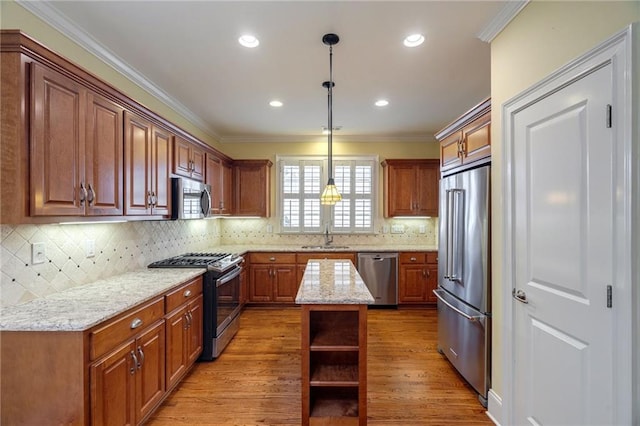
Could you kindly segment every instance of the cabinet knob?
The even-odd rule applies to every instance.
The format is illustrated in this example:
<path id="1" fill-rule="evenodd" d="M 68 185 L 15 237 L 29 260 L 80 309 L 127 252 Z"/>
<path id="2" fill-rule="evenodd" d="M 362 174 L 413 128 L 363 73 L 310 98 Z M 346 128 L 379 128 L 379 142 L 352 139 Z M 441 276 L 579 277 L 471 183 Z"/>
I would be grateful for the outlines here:
<path id="1" fill-rule="evenodd" d="M 190 297 L 192 293 L 191 290 L 185 290 L 183 294 L 184 297 L 186 298 Z"/>
<path id="2" fill-rule="evenodd" d="M 131 322 L 130 327 L 131 329 L 135 329 L 139 327 L 143 324 L 143 322 L 140 318 L 136 318 Z"/>

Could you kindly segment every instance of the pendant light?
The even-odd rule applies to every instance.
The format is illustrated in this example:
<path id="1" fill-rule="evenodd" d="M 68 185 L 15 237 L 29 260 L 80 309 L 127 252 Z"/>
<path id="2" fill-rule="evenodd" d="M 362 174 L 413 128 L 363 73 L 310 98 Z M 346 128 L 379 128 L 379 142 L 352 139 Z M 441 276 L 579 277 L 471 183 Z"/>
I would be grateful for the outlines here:
<path id="1" fill-rule="evenodd" d="M 339 42 L 339 37 L 335 34 L 330 33 L 324 35 L 322 39 L 323 43 L 329 46 L 330 77 L 328 81 L 323 82 L 322 86 L 328 89 L 328 94 L 328 164 L 329 176 L 327 184 L 322 193 L 321 198 L 321 204 L 326 205 L 334 205 L 342 199 L 332 176 L 332 135 L 334 130 L 332 120 L 332 90 L 335 85 L 332 78 L 332 47 Z"/>

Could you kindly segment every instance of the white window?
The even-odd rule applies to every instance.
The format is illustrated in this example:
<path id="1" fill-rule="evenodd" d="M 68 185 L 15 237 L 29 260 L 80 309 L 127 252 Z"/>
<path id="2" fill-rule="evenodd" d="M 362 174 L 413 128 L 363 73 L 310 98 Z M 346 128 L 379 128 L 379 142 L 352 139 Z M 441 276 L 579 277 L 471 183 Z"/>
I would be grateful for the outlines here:
<path id="1" fill-rule="evenodd" d="M 278 201 L 281 220 L 280 226 L 283 233 L 322 233 L 328 225 L 333 233 L 372 233 L 374 229 L 374 209 L 376 205 L 377 157 L 373 156 L 353 157 L 333 157 L 333 177 L 343 199 L 334 206 L 324 206 L 320 204 L 320 195 L 328 179 L 327 160 L 320 157 L 298 157 L 278 156 Z"/>

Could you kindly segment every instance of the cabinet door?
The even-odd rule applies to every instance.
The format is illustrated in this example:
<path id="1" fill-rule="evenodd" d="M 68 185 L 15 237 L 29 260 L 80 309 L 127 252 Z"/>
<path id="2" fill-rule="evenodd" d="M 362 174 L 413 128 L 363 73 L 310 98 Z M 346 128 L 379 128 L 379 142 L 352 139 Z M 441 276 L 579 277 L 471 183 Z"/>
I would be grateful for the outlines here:
<path id="1" fill-rule="evenodd" d="M 125 215 L 147 215 L 151 213 L 151 190 L 152 186 L 151 165 L 151 160 L 152 156 L 151 151 L 152 129 L 151 123 L 144 119 L 128 112 L 125 112 L 125 139 L 124 141 L 125 153 L 124 159 L 125 163 L 125 188 L 124 192 L 125 200 Z"/>
<path id="2" fill-rule="evenodd" d="M 170 179 L 171 173 L 171 156 L 173 141 L 173 135 L 165 130 L 154 126 L 153 130 L 152 147 L 152 153 L 153 157 L 151 162 L 152 172 L 152 195 L 154 198 L 154 203 L 152 209 L 153 215 L 170 215 L 171 204 L 170 189 L 171 183 Z"/>
<path id="3" fill-rule="evenodd" d="M 414 214 L 422 216 L 438 216 L 439 182 L 440 171 L 437 160 L 430 164 L 420 164 L 417 168 L 417 180 L 416 184 L 417 192 L 417 209 Z"/>
<path id="4" fill-rule="evenodd" d="M 463 162 L 468 163 L 491 156 L 490 135 L 490 130 L 491 116 L 489 112 L 481 117 L 475 120 L 463 128 L 462 133 L 462 149 L 464 157 Z"/>
<path id="5" fill-rule="evenodd" d="M 462 164 L 462 159 L 460 151 L 461 147 L 460 146 L 462 139 L 462 131 L 457 131 L 440 141 L 440 163 L 442 171 L 458 166 Z"/>
<path id="6" fill-rule="evenodd" d="M 274 278 L 273 293 L 273 300 L 276 302 L 285 302 L 289 303 L 294 302 L 297 294 L 298 288 L 300 282 L 297 278 L 297 270 L 296 265 L 273 265 L 273 274 Z"/>
<path id="7" fill-rule="evenodd" d="M 206 154 L 206 178 L 205 182 L 211 186 L 211 198 L 212 210 L 216 213 L 221 213 L 221 210 L 223 201 L 222 197 L 223 191 L 223 173 L 221 161 L 220 159 L 210 154 Z"/>
<path id="8" fill-rule="evenodd" d="M 273 288 L 272 269 L 271 265 L 251 265 L 251 273 L 249 299 L 252 302 L 268 302 L 272 301 Z"/>
<path id="9" fill-rule="evenodd" d="M 36 216 L 57 215 L 84 215 L 85 207 L 82 201 L 84 182 L 86 91 L 83 87 L 65 76 L 36 63 L 32 63 L 31 92 L 31 144 L 30 148 L 31 214 Z"/>
<path id="10" fill-rule="evenodd" d="M 94 215 L 123 215 L 123 108 L 101 96 L 88 91 L 88 105 L 85 165 L 85 172 L 88 194 L 88 205 L 87 214 Z"/>
<path id="11" fill-rule="evenodd" d="M 197 359 L 202 351 L 203 345 L 203 296 L 201 295 L 189 304 L 189 311 L 190 321 L 189 319 L 188 338 L 186 347 L 187 353 L 187 361 L 188 365 L 193 364 Z"/>
<path id="12" fill-rule="evenodd" d="M 165 323 L 163 319 L 143 333 L 136 341 L 136 351 L 138 358 L 138 370 L 136 376 L 136 396 L 135 400 L 136 414 L 136 422 L 140 422 L 143 418 L 149 414 L 163 398 L 165 391 Z"/>
<path id="13" fill-rule="evenodd" d="M 191 177 L 192 179 L 200 181 L 204 181 L 205 173 L 205 152 L 200 148 L 194 145 L 192 147 L 191 158 L 192 162 Z"/>
<path id="14" fill-rule="evenodd" d="M 410 164 L 402 165 L 388 165 L 388 172 L 387 204 L 386 208 L 387 212 L 387 216 L 410 215 L 414 215 L 414 209 L 417 201 L 414 197 L 415 192 L 416 176 L 414 165 Z"/>
<path id="15" fill-rule="evenodd" d="M 233 195 L 233 170 L 232 166 L 223 162 L 222 165 L 222 204 L 220 208 L 220 212 L 226 214 L 234 214 Z"/>
<path id="16" fill-rule="evenodd" d="M 179 137 L 176 136 L 174 146 L 173 171 L 176 175 L 187 177 L 191 177 L 191 171 L 192 167 L 191 158 L 191 143 Z"/>
<path id="17" fill-rule="evenodd" d="M 425 280 L 426 270 L 425 265 L 403 265 L 400 267 L 399 288 L 399 303 L 424 303 L 425 299 Z"/>
<path id="18" fill-rule="evenodd" d="M 235 166 L 235 183 L 234 185 L 235 193 L 234 215 L 269 217 L 269 166 L 270 162 L 260 161 L 244 161 Z"/>
<path id="19" fill-rule="evenodd" d="M 187 307 L 185 306 L 175 311 L 166 318 L 166 373 L 167 389 L 171 389 L 180 379 L 184 374 L 186 370 L 187 362 L 184 344 L 187 332 Z"/>
<path id="20" fill-rule="evenodd" d="M 136 348 L 133 341 L 116 349 L 99 361 L 91 366 L 91 408 L 92 424 L 96 426 L 109 425 L 136 425 L 134 400 L 135 386 L 135 380 L 137 368 L 134 358 Z"/>
<path id="21" fill-rule="evenodd" d="M 431 264 L 426 266 L 426 270 L 427 276 L 426 275 L 425 298 L 426 302 L 436 304 L 437 302 L 437 298 L 433 292 L 437 288 L 438 282 L 438 269 L 437 264 Z"/>

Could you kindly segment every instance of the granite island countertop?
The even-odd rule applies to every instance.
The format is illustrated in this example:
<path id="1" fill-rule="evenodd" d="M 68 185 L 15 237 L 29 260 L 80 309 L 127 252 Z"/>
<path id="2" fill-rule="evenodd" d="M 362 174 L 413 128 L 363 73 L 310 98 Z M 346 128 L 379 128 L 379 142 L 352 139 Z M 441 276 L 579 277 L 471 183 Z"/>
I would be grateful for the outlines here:
<path id="1" fill-rule="evenodd" d="M 127 310 L 162 294 L 168 290 L 203 274 L 204 269 L 144 269 L 138 271 L 126 273 L 73 288 L 19 305 L 2 308 L 0 312 L 0 331 L 84 331 Z"/>
<path id="2" fill-rule="evenodd" d="M 374 299 L 355 267 L 349 260 L 331 259 L 310 259 L 307 264 L 295 302 L 299 304 L 374 304 Z"/>

